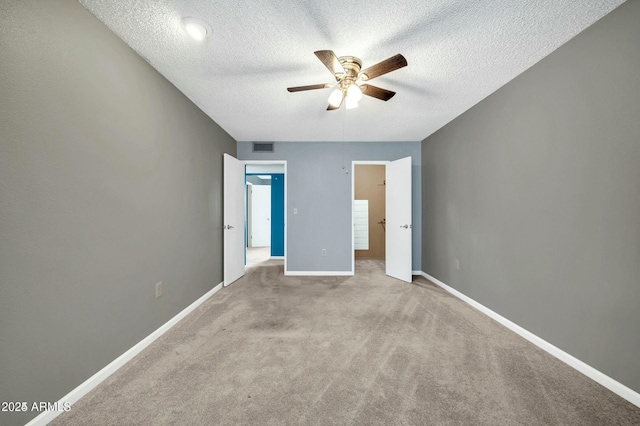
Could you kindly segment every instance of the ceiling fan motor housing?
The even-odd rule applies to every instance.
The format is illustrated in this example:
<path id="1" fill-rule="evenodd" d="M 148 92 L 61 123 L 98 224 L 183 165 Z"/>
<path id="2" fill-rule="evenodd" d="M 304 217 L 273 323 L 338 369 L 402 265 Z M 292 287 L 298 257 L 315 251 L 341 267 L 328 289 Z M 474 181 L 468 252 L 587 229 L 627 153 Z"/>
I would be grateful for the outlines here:
<path id="1" fill-rule="evenodd" d="M 342 77 L 342 81 L 347 83 L 347 87 L 351 83 L 356 81 L 359 75 L 362 65 L 362 61 L 358 58 L 354 56 L 343 56 L 338 58 L 338 60 L 344 69 L 345 73 L 343 77 Z M 339 82 L 341 79 L 337 74 L 336 78 Z"/>

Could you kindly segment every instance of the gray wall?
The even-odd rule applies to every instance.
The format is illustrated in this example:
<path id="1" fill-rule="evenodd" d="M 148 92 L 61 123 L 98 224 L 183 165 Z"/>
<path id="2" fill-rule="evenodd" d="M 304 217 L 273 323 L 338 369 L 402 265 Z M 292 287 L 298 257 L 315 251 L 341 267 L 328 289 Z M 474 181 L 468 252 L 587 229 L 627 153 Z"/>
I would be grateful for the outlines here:
<path id="1" fill-rule="evenodd" d="M 222 152 L 236 153 L 235 141 L 76 1 L 3 0 L 0 9 L 0 401 L 56 401 L 222 281 Z M 14 414 L 1 413 L 0 424 L 22 424 L 39 413 Z M 153 287 L 158 280 L 164 283 L 164 295 L 156 301 Z"/>
<path id="2" fill-rule="evenodd" d="M 423 142 L 422 146 L 423 188 L 423 271 L 442 281 L 636 391 L 640 391 L 640 216 L 640 5 L 640 1 L 629 1 Z M 454 269 L 454 258 L 460 259 L 460 270 Z"/>
<path id="3" fill-rule="evenodd" d="M 352 249 L 351 196 L 352 182 L 351 161 L 374 161 L 393 160 L 412 156 L 412 183 L 413 203 L 412 207 L 413 233 L 413 270 L 420 270 L 421 252 L 421 215 L 420 142 L 350 142 L 345 143 L 327 142 L 275 142 L 274 153 L 253 153 L 251 142 L 238 142 L 238 158 L 242 160 L 287 160 L 287 221 L 287 267 L 289 271 L 351 271 L 353 255 Z M 321 256 L 322 248 L 327 249 L 327 256 Z M 293 208 L 298 208 L 298 215 L 293 214 Z"/>

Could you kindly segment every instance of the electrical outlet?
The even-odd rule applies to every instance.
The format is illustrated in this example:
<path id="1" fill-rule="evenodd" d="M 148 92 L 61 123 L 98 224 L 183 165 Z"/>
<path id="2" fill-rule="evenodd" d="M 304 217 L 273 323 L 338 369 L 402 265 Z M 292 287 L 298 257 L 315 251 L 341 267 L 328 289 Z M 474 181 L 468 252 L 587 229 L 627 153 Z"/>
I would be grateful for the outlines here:
<path id="1" fill-rule="evenodd" d="M 327 254 L 327 253 L 326 249 L 322 249 L 322 256 L 326 256 Z"/>
<path id="2" fill-rule="evenodd" d="M 162 282 L 159 282 L 155 284 L 155 297 L 156 299 L 162 296 Z"/>
<path id="3" fill-rule="evenodd" d="M 455 269 L 458 270 L 460 269 L 459 260 L 460 259 L 455 259 Z"/>

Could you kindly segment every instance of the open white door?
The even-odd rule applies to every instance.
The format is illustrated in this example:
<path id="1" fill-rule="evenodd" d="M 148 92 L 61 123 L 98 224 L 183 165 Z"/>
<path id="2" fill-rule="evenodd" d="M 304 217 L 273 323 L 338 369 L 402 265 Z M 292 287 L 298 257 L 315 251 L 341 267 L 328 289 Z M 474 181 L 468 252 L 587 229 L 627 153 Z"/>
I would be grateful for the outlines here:
<path id="1" fill-rule="evenodd" d="M 408 282 L 412 282 L 412 225 L 411 218 L 412 214 L 411 187 L 411 156 L 388 163 L 386 170 L 386 275 Z"/>
<path id="2" fill-rule="evenodd" d="M 252 185 L 251 201 L 252 209 L 251 220 L 250 247 L 267 247 L 271 245 L 271 185 Z"/>
<path id="3" fill-rule="evenodd" d="M 223 217 L 224 239 L 224 287 L 229 285 L 245 274 L 244 255 L 244 178 L 245 174 L 244 163 L 227 154 L 224 154 L 224 186 L 224 198 Z"/>

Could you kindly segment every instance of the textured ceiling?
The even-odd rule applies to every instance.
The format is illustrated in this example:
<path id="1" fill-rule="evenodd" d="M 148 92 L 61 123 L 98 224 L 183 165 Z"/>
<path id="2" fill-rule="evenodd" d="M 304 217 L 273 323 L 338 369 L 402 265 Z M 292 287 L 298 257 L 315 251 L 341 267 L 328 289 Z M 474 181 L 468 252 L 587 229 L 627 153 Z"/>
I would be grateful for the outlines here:
<path id="1" fill-rule="evenodd" d="M 136 51 L 238 141 L 420 141 L 431 134 L 547 55 L 623 2 L 619 0 L 410 0 L 406 1 L 308 0 L 289 1 L 261 0 L 214 1 L 208 0 L 163 0 L 145 1 L 79 0 L 82 4 Z M 365 96 L 356 110 L 325 111 L 330 89 L 288 93 L 286 87 L 336 82 L 331 74 L 312 52 L 325 49 L 334 51 L 338 56 L 352 55 L 360 58 L 365 68 L 398 53 L 405 55 L 409 66 L 373 80 L 371 84 L 398 92 L 388 103 Z M 207 22 L 213 33 L 203 42 L 196 42 L 187 36 L 181 25 L 182 17 L 195 17 Z"/>

